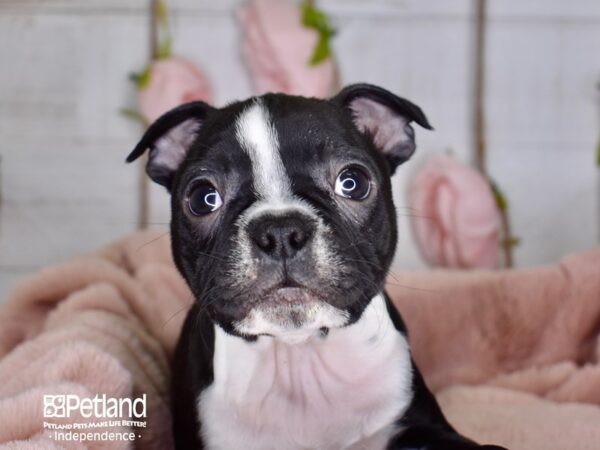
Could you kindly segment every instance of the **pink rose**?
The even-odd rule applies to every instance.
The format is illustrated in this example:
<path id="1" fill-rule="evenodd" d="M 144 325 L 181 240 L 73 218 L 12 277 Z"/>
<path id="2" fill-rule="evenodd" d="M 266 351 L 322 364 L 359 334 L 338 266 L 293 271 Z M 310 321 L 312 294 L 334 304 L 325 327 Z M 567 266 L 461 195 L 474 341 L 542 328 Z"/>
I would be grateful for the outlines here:
<path id="1" fill-rule="evenodd" d="M 138 106 L 141 114 L 150 123 L 172 108 L 191 101 L 200 100 L 210 103 L 212 99 L 211 89 L 204 75 L 189 61 L 180 57 L 169 57 L 171 58 L 157 60 L 151 64 L 148 84 L 140 89 L 138 93 Z"/>
<path id="2" fill-rule="evenodd" d="M 256 90 L 261 94 L 267 92 L 280 92 L 295 95 L 325 97 L 330 95 L 334 79 L 334 62 L 329 58 L 314 66 L 308 65 L 318 39 L 318 34 L 315 30 L 303 27 L 300 9 L 295 3 L 285 0 L 249 0 L 239 11 L 238 16 L 244 36 L 243 53 L 253 79 Z"/>
<path id="3" fill-rule="evenodd" d="M 412 219 L 412 224 L 420 250 L 424 258 L 432 265 L 454 268 L 492 268 L 496 266 L 499 251 L 500 217 L 494 196 L 488 183 L 479 172 L 443 154 L 432 158 L 425 164 L 414 179 L 409 192 L 411 206 L 415 215 Z"/>

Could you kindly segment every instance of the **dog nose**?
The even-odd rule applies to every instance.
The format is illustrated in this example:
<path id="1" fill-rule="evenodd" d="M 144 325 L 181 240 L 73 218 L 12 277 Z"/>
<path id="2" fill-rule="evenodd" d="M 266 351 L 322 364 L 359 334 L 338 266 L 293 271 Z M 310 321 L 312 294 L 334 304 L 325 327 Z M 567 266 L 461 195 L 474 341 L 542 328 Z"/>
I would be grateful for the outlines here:
<path id="1" fill-rule="evenodd" d="M 315 231 L 315 224 L 312 218 L 299 215 L 285 216 L 274 216 L 268 215 L 256 219 L 251 222 L 248 228 L 248 232 L 255 248 L 262 254 L 275 259 L 293 258 L 297 254 L 303 250 L 312 239 Z"/>

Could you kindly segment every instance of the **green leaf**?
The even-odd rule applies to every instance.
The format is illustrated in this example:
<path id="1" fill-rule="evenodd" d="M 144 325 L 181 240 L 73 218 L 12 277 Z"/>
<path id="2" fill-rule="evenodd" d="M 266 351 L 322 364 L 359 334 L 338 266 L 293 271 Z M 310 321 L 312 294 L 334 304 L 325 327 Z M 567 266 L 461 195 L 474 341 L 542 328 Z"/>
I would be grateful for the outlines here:
<path id="1" fill-rule="evenodd" d="M 521 241 L 520 237 L 512 236 L 507 240 L 504 243 L 511 247 L 515 247 L 519 245 L 520 245 Z"/>
<path id="2" fill-rule="evenodd" d="M 323 36 L 321 36 L 318 41 L 315 47 L 313 54 L 310 59 L 309 64 L 313 66 L 317 65 L 325 60 L 331 56 L 331 49 L 329 45 L 329 42 L 327 38 Z"/>
<path id="3" fill-rule="evenodd" d="M 172 40 L 169 27 L 168 14 L 166 3 L 160 0 L 155 3 L 156 8 L 154 14 L 157 30 L 155 38 L 156 40 L 156 53 L 154 56 L 155 59 L 164 59 L 170 57 L 172 52 Z"/>
<path id="4" fill-rule="evenodd" d="M 504 194 L 502 193 L 497 184 L 490 180 L 489 181 L 490 185 L 497 205 L 499 209 L 503 211 L 507 210 L 508 206 L 508 202 Z"/>
<path id="5" fill-rule="evenodd" d="M 165 26 L 167 25 L 168 17 L 168 12 L 167 7 L 164 1 L 160 0 L 157 3 L 156 12 L 155 10 L 156 17 L 158 21 L 161 25 Z"/>
<path id="6" fill-rule="evenodd" d="M 139 90 L 143 90 L 149 85 L 151 76 L 151 68 L 149 64 L 139 73 L 135 73 L 130 76 L 130 78 L 136 85 Z"/>
<path id="7" fill-rule="evenodd" d="M 137 111 L 131 109 L 125 108 L 121 108 L 119 111 L 121 115 L 122 115 L 137 122 L 138 122 L 144 126 L 148 126 L 145 118 Z"/>
<path id="8" fill-rule="evenodd" d="M 599 139 L 596 150 L 596 164 L 599 168 L 600 166 L 600 139 Z"/>
<path id="9" fill-rule="evenodd" d="M 327 16 L 321 11 L 311 5 L 306 1 L 301 2 L 302 23 L 305 27 L 313 29 L 317 32 L 318 36 L 317 42 L 308 63 L 313 66 L 322 62 L 331 56 L 330 40 L 335 35 L 335 31 L 331 25 Z"/>
<path id="10" fill-rule="evenodd" d="M 303 1 L 301 5 L 302 15 L 302 21 L 303 25 L 309 28 L 313 28 L 323 34 L 333 34 L 334 30 L 330 25 L 328 17 L 321 11 L 311 5 L 307 1 Z"/>
<path id="11" fill-rule="evenodd" d="M 170 35 L 166 35 L 164 39 L 160 44 L 158 49 L 157 58 L 158 59 L 165 59 L 170 57 L 171 56 L 172 48 L 172 39 Z"/>

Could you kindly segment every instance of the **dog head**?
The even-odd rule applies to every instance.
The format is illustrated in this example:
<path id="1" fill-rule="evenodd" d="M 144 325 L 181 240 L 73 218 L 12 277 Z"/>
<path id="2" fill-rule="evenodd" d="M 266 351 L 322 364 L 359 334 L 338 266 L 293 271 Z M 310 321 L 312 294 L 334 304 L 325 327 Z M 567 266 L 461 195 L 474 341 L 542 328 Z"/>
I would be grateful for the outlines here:
<path id="1" fill-rule="evenodd" d="M 151 125 L 127 160 L 132 161 L 150 149 L 146 171 L 152 179 L 170 190 L 172 201 L 171 235 L 175 263 L 205 311 L 226 331 L 250 339 L 263 334 L 297 341 L 356 321 L 372 298 L 381 290 L 396 246 L 396 218 L 391 193 L 390 176 L 416 149 L 411 121 L 430 129 L 427 119 L 417 106 L 379 87 L 361 84 L 347 87 L 331 100 L 269 94 L 216 109 L 202 102 L 189 103 L 168 112 Z"/>

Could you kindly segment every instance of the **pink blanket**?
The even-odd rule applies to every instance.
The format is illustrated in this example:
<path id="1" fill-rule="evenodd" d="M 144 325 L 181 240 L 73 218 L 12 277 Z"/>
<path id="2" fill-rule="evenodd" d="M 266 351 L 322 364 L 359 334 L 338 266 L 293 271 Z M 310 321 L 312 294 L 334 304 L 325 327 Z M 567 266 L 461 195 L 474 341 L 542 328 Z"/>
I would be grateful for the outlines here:
<path id="1" fill-rule="evenodd" d="M 172 445 L 168 404 L 169 361 L 183 320 L 192 296 L 171 263 L 168 234 L 140 231 L 96 253 L 42 271 L 24 280 L 0 308 L 0 447 L 13 449 L 30 448 L 128 448 L 169 449 Z M 408 325 L 413 353 L 451 422 L 462 432 L 479 440 L 501 444 L 513 449 L 600 449 L 600 342 L 600 248 L 566 258 L 557 266 L 510 272 L 437 272 L 396 274 L 390 278 L 388 289 Z M 114 397 L 147 397 L 147 427 L 107 427 L 112 431 L 133 431 L 137 436 L 133 443 L 112 441 L 74 442 L 57 441 L 43 426 L 43 396 L 49 394 L 74 394 L 91 398 L 99 392 Z M 53 419 L 54 423 L 95 421 L 81 416 L 69 419 Z"/>

